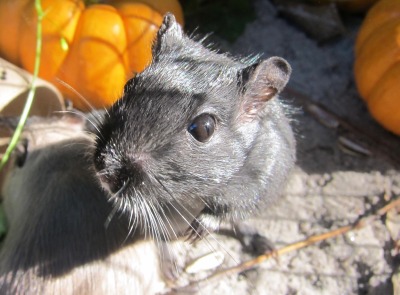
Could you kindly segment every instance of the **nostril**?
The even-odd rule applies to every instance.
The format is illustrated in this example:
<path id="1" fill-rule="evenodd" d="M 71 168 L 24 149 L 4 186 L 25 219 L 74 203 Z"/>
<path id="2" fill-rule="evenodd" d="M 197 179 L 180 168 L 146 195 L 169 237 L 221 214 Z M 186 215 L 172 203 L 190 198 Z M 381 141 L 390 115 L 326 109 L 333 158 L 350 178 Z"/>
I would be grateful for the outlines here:
<path id="1" fill-rule="evenodd" d="M 129 175 L 125 172 L 122 170 L 115 170 L 117 171 L 110 172 L 106 174 L 100 175 L 99 174 L 99 178 L 103 186 L 109 191 L 113 194 L 116 194 L 122 190 L 125 185 L 129 180 Z"/>
<path id="2" fill-rule="evenodd" d="M 124 167 L 118 168 L 121 164 L 114 159 L 109 159 L 104 151 L 97 149 L 94 155 L 94 167 L 97 173 L 97 176 L 101 183 L 104 188 L 111 193 L 114 194 L 118 193 L 123 187 L 128 180 L 129 179 L 129 175 Z M 112 169 L 106 166 L 110 166 L 112 165 L 117 166 L 116 169 Z"/>
<path id="3" fill-rule="evenodd" d="M 94 165 L 96 171 L 101 171 L 105 169 L 105 161 L 104 156 L 99 152 L 101 151 L 97 150 L 95 152 L 93 161 Z"/>

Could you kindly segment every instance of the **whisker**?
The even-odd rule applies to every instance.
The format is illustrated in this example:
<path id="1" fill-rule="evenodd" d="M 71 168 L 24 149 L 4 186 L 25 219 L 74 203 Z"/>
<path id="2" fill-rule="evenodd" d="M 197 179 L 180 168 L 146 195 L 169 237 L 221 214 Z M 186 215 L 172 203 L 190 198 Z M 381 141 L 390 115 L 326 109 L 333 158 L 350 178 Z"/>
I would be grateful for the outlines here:
<path id="1" fill-rule="evenodd" d="M 121 193 L 123 193 L 123 192 L 127 187 L 130 183 L 131 181 L 129 177 L 127 181 L 124 181 L 124 182 L 121 188 L 115 193 L 113 195 L 114 198 L 118 198 Z"/>
<path id="2" fill-rule="evenodd" d="M 143 220 L 141 220 L 141 224 L 140 225 L 142 230 L 144 230 L 144 234 L 145 238 L 146 239 L 150 233 L 149 234 L 150 229 L 148 224 L 149 222 L 148 218 L 149 220 L 148 214 L 149 216 L 148 207 L 144 203 L 145 201 L 143 200 L 141 195 L 138 195 L 138 200 L 140 200 L 138 208 L 139 209 L 138 211 L 142 214 L 141 217 L 143 217 Z M 143 221 L 143 225 L 142 223 Z"/>
<path id="3" fill-rule="evenodd" d="M 200 237 L 200 235 L 196 230 L 186 218 L 172 203 L 173 202 L 168 203 L 171 205 L 173 209 L 174 209 L 196 234 Z M 175 200 L 175 198 L 173 194 L 168 190 L 159 178 L 154 175 L 153 176 L 156 180 L 162 187 L 167 194 L 173 199 Z M 188 210 L 185 207 L 184 209 L 190 214 L 188 215 L 194 219 L 192 220 L 194 220 L 198 221 L 194 215 Z"/>
<path id="4" fill-rule="evenodd" d="M 108 170 L 102 170 L 96 173 L 98 176 L 102 176 L 107 175 L 109 174 Z"/>
<path id="5" fill-rule="evenodd" d="M 148 225 L 144 227 L 147 229 L 147 228 L 150 229 L 150 237 L 156 241 L 157 242 L 161 241 L 160 240 L 160 234 L 157 228 L 157 225 L 156 220 L 154 215 L 154 211 L 151 208 L 149 204 L 149 202 L 144 201 L 143 204 L 146 209 L 145 212 L 147 212 L 146 215 L 148 219 Z"/>
<path id="6" fill-rule="evenodd" d="M 79 97 L 90 110 L 95 110 L 95 109 L 91 103 L 81 94 L 74 88 L 70 85 L 64 81 L 60 80 L 62 79 L 57 78 L 56 81 L 62 85 L 70 90 Z"/>
<path id="7" fill-rule="evenodd" d="M 133 200 L 129 202 L 126 202 L 127 205 L 129 203 L 127 211 L 129 212 L 129 216 L 128 227 L 129 227 L 128 236 L 132 235 L 132 233 L 134 233 L 138 227 L 139 223 L 139 219 L 140 215 L 139 214 L 140 210 L 136 209 L 139 207 L 137 205 L 133 203 Z M 141 203 L 144 202 L 143 198 L 141 197 L 137 198 L 139 199 Z M 137 193 L 134 194 L 137 195 Z"/>
<path id="8" fill-rule="evenodd" d="M 231 253 L 222 245 L 222 243 L 217 240 L 207 228 L 203 226 L 204 229 L 214 242 L 216 242 L 219 247 L 224 250 L 225 253 L 236 263 L 238 263 Z M 172 207 L 198 236 L 201 237 L 201 236 L 198 232 L 181 212 L 174 204 L 170 203 Z M 202 225 L 200 221 L 184 206 L 182 205 L 178 202 L 175 203 L 188 214 L 195 221 Z M 175 199 L 173 195 L 165 186 L 158 177 L 154 177 L 157 181 L 171 197 L 171 198 Z M 215 250 L 213 246 L 207 238 L 206 241 L 211 250 Z"/>
<path id="9" fill-rule="evenodd" d="M 154 228 L 158 233 L 156 241 L 157 248 L 159 249 L 161 258 L 160 260 L 162 266 L 163 261 L 167 261 L 165 262 L 171 261 L 176 273 L 179 273 L 179 268 L 177 262 L 174 258 L 177 252 L 175 252 L 173 248 L 165 242 L 172 241 L 171 233 L 175 239 L 179 238 L 170 220 L 165 213 L 165 210 L 168 209 L 169 211 L 169 207 L 163 207 L 158 203 L 150 203 L 151 208 L 153 209 L 154 215 L 159 223 L 155 225 Z M 163 237 L 164 241 L 161 240 L 160 237 Z M 167 226 L 169 227 L 171 231 L 168 230 Z"/>
<path id="10" fill-rule="evenodd" d="M 98 110 L 94 110 L 89 113 L 88 112 L 88 116 L 93 118 L 99 126 L 100 125 L 101 125 L 104 120 L 104 116 L 102 112 L 103 111 Z M 104 115 L 105 113 L 108 117 L 110 116 L 107 109 L 105 107 L 104 110 Z"/>
<path id="11" fill-rule="evenodd" d="M 117 211 L 118 213 L 118 207 L 116 206 L 112 206 L 112 210 L 108 216 L 104 224 L 105 228 L 109 228 L 108 227 L 114 217 L 116 213 Z"/>
<path id="12" fill-rule="evenodd" d="M 176 232 L 174 227 L 171 223 L 171 222 L 177 225 L 180 223 L 176 220 L 175 214 L 170 214 L 170 218 L 167 218 L 166 214 L 165 213 L 165 209 L 166 211 L 167 209 L 170 213 L 171 211 L 170 205 L 175 211 L 177 210 L 173 205 L 172 203 L 169 203 L 170 206 L 166 206 L 164 210 L 161 210 L 162 214 L 164 215 L 165 219 L 168 223 L 168 224 L 171 229 L 173 235 L 176 240 L 180 237 L 178 235 Z M 183 250 L 178 248 L 183 248 L 183 245 L 179 246 L 180 245 L 175 243 L 174 247 L 175 246 L 178 250 L 174 251 L 174 248 L 170 247 L 167 245 L 162 249 L 163 251 L 165 247 L 166 248 L 168 252 L 169 257 L 176 257 L 176 255 L 177 251 L 181 250 Z M 176 260 L 174 259 L 170 259 L 172 262 L 175 269 L 176 273 L 179 273 L 179 268 Z M 169 219 L 172 218 L 172 220 Z M 188 223 L 188 221 L 185 222 Z"/>
<path id="13" fill-rule="evenodd" d="M 8 145 L 10 141 L 11 137 L 3 137 L 5 138 L 0 138 L 0 146 Z"/>
<path id="14" fill-rule="evenodd" d="M 108 108 L 105 107 L 103 108 L 107 116 L 110 117 L 109 110 L 108 112 Z"/>
<path id="15" fill-rule="evenodd" d="M 82 112 L 78 111 L 64 110 L 66 111 L 55 111 L 55 113 L 66 114 L 72 114 L 77 115 L 83 118 L 90 123 L 93 127 L 98 133 L 98 135 L 102 136 L 102 135 L 97 125 L 90 119 L 88 115 Z M 98 122 L 99 125 L 102 122 Z"/>

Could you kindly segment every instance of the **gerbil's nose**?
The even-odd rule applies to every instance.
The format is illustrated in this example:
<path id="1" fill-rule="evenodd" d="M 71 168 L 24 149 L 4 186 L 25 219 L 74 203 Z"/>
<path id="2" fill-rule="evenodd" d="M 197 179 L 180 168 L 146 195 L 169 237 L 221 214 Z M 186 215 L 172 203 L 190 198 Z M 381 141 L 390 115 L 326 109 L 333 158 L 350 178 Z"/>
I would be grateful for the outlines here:
<path id="1" fill-rule="evenodd" d="M 140 165 L 136 163 L 130 163 L 124 164 L 120 168 L 110 171 L 105 174 L 100 176 L 101 181 L 106 188 L 114 195 L 117 197 L 121 193 L 122 193 L 131 186 L 137 186 L 143 183 L 144 178 L 144 174 L 142 169 Z"/>
<path id="2" fill-rule="evenodd" d="M 100 179 L 104 187 L 106 187 L 113 195 L 117 195 L 120 191 L 122 191 L 123 187 L 127 185 L 129 178 L 127 175 L 120 171 L 113 171 L 112 173 L 108 173 L 104 175 L 100 175 Z"/>

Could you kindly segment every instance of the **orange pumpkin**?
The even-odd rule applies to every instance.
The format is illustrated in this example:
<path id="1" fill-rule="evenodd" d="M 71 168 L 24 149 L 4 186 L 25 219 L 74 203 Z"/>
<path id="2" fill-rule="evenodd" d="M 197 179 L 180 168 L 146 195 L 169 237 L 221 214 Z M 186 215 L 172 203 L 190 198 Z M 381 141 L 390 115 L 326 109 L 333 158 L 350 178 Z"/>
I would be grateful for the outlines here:
<path id="1" fill-rule="evenodd" d="M 373 117 L 388 130 L 400 136 L 400 0 L 381 0 L 374 5 L 369 11 L 361 27 L 356 41 L 355 50 L 355 63 L 354 70 L 356 83 L 361 97 L 366 101 L 369 110 Z"/>
<path id="2" fill-rule="evenodd" d="M 125 83 L 133 74 L 141 71 L 147 66 L 151 59 L 151 45 L 166 12 L 171 12 L 175 14 L 177 21 L 183 24 L 183 15 L 178 0 L 110 0 L 105 4 L 94 4 L 86 7 L 83 0 L 41 0 L 45 16 L 42 23 L 43 31 L 43 41 L 39 76 L 55 84 L 67 97 L 71 99 L 76 107 L 85 110 L 90 109 L 89 104 L 96 108 L 100 108 L 111 105 L 119 96 Z M 33 71 L 35 56 L 36 33 L 37 17 L 33 0 L 0 0 L 0 55 L 15 64 L 21 66 L 29 71 Z"/>

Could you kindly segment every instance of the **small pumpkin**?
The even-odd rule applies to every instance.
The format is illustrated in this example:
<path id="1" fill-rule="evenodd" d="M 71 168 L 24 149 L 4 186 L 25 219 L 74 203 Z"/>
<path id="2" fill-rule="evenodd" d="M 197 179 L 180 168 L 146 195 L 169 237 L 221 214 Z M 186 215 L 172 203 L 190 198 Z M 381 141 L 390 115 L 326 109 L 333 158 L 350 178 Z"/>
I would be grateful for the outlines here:
<path id="1" fill-rule="evenodd" d="M 400 135 L 400 0 L 380 0 L 371 8 L 362 24 L 356 40 L 355 49 L 355 62 L 354 69 L 355 79 L 360 95 L 365 101 L 372 116 L 384 127 L 395 134 Z"/>
<path id="2" fill-rule="evenodd" d="M 83 0 L 41 0 L 45 16 L 42 23 L 43 31 L 43 41 L 39 76 L 55 84 L 63 93 L 67 97 L 71 99 L 76 107 L 85 110 L 89 109 L 89 103 L 92 107 L 99 108 L 111 105 L 120 94 L 126 81 L 135 73 L 142 71 L 151 60 L 151 44 L 162 22 L 162 17 L 167 11 L 175 14 L 177 21 L 183 24 L 183 13 L 178 0 L 108 0 L 101 4 L 85 5 Z M 15 64 L 21 66 L 29 71 L 34 71 L 37 17 L 34 5 L 34 0 L 0 0 L 0 55 Z"/>

